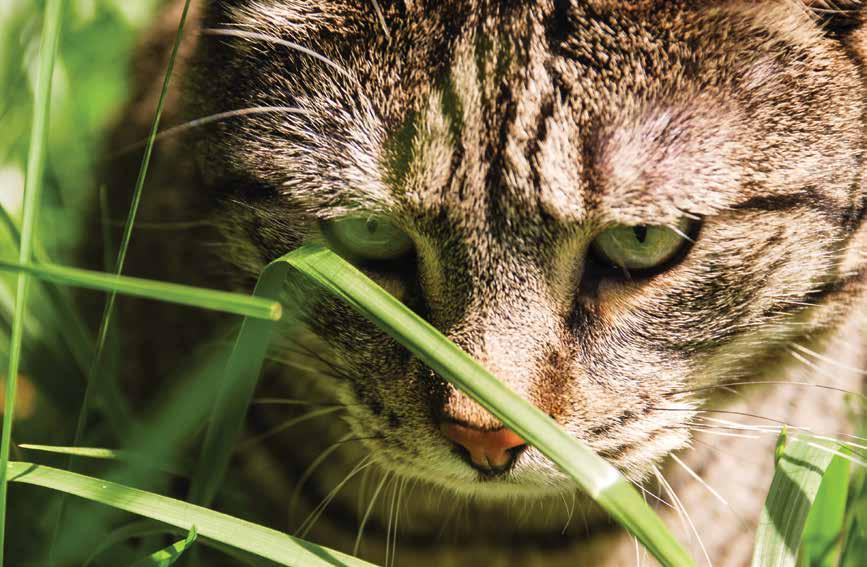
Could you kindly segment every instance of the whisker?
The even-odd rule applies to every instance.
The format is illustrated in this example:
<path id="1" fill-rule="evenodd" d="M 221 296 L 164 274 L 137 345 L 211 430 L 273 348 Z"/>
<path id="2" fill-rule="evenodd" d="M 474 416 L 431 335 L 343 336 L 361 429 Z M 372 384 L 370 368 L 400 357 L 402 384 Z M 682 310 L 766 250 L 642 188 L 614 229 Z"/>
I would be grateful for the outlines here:
<path id="1" fill-rule="evenodd" d="M 648 495 L 665 506 L 674 510 L 674 506 L 659 495 L 649 490 L 636 481 L 628 480 L 641 491 L 644 496 L 645 502 Z"/>
<path id="2" fill-rule="evenodd" d="M 724 420 L 715 420 L 707 418 L 708 420 L 726 424 L 722 426 L 694 424 L 689 428 L 706 433 L 756 439 L 760 437 L 743 434 L 728 433 L 720 431 L 714 431 L 714 429 L 726 429 L 746 431 L 771 435 L 778 435 L 783 431 L 784 427 L 741 424 Z M 813 432 L 806 428 L 793 426 L 787 427 L 795 432 L 794 436 L 805 438 L 828 441 L 842 447 L 844 446 L 860 457 L 867 459 L 867 455 L 862 454 L 858 450 L 867 450 L 867 446 L 857 443 L 840 439 L 840 437 L 852 437 L 863 441 L 867 440 L 850 434 L 840 433 L 833 436 L 818 434 Z"/>
<path id="3" fill-rule="evenodd" d="M 674 395 L 707 391 L 717 389 L 730 388 L 738 386 L 765 385 L 789 385 L 799 387 L 814 387 L 814 388 L 831 390 L 859 397 L 867 401 L 867 396 L 857 392 L 834 386 L 825 384 L 818 384 L 807 382 L 799 382 L 780 380 L 781 381 L 765 380 L 763 381 L 740 381 L 727 383 L 719 385 L 711 385 L 694 388 L 675 391 L 669 393 L 669 395 Z"/>
<path id="4" fill-rule="evenodd" d="M 770 421 L 785 426 L 794 427 L 784 421 L 745 412 L 741 412 L 732 410 L 701 409 L 679 408 L 649 407 L 648 409 L 656 411 L 677 411 L 697 413 L 716 413 L 721 414 L 736 415 L 744 417 L 750 417 L 756 419 Z"/>
<path id="5" fill-rule="evenodd" d="M 385 547 L 385 557 L 384 566 L 389 567 L 390 563 L 391 539 L 391 534 L 393 521 L 395 510 L 395 502 L 398 484 L 398 479 L 394 476 L 390 487 L 392 491 L 387 523 Z"/>
<path id="6" fill-rule="evenodd" d="M 728 437 L 732 437 L 750 439 L 760 439 L 760 437 L 756 435 L 742 434 L 721 431 L 717 431 L 700 427 L 694 426 L 691 428 L 702 432 L 702 433 L 721 436 Z"/>
<path id="7" fill-rule="evenodd" d="M 306 110 L 297 107 L 275 106 L 265 106 L 241 109 L 214 114 L 200 118 L 163 130 L 156 135 L 155 142 L 160 142 L 168 138 L 174 137 L 188 131 L 234 118 L 254 115 L 267 114 L 307 114 Z M 112 153 L 108 154 L 107 159 L 113 159 L 146 146 L 150 140 L 144 139 L 124 147 Z"/>
<path id="8" fill-rule="evenodd" d="M 358 530 L 353 550 L 353 555 L 358 557 L 364 530 L 377 500 L 391 474 L 390 471 L 386 471 L 376 488 L 361 520 Z"/>
<path id="9" fill-rule="evenodd" d="M 577 495 L 575 491 L 571 491 L 572 498 L 571 507 L 567 504 L 565 495 L 561 493 L 561 497 L 563 501 L 565 509 L 567 514 L 567 518 L 563 528 L 562 527 L 561 535 L 565 535 L 571 523 L 574 516 L 575 507 L 576 505 Z"/>
<path id="10" fill-rule="evenodd" d="M 863 467 L 867 467 L 867 462 L 862 460 L 846 454 L 840 451 L 824 446 L 820 444 L 807 441 L 806 444 L 809 446 L 817 449 L 840 457 Z"/>
<path id="11" fill-rule="evenodd" d="M 860 369 L 834 360 L 831 358 L 814 351 L 797 343 L 793 343 L 792 346 L 796 349 L 803 353 L 813 357 L 832 366 L 857 373 L 863 376 L 867 376 L 867 370 Z"/>
<path id="12" fill-rule="evenodd" d="M 270 430 L 246 440 L 237 446 L 236 451 L 244 451 L 268 438 L 287 430 L 292 427 L 298 424 L 312 419 L 330 414 L 345 409 L 342 407 L 327 407 L 322 409 L 316 410 L 295 418 L 289 420 L 276 426 Z"/>
<path id="13" fill-rule="evenodd" d="M 290 500 L 290 525 L 294 524 L 294 511 L 298 509 L 298 505 L 303 487 L 312 475 L 315 470 L 335 451 L 351 439 L 352 433 L 349 433 L 322 451 L 311 463 L 305 470 L 295 485 L 292 496 Z"/>
<path id="14" fill-rule="evenodd" d="M 257 398 L 252 401 L 251 405 L 291 406 L 300 406 L 326 408 L 345 408 L 352 407 L 351 405 L 338 403 L 330 403 L 330 404 L 293 399 L 283 398 Z"/>
<path id="15" fill-rule="evenodd" d="M 355 82 L 355 79 L 345 68 L 323 55 L 299 44 L 286 40 L 262 33 L 246 31 L 234 29 L 218 28 L 205 28 L 201 33 L 205 35 L 235 37 L 250 40 L 257 40 L 276 45 L 280 45 L 291 49 L 309 56 L 325 64 L 334 69 L 349 79 Z"/>
<path id="16" fill-rule="evenodd" d="M 697 540 L 703 554 L 709 566 L 712 567 L 712 563 L 710 557 L 698 531 L 693 521 L 685 507 L 671 486 L 662 474 L 658 467 L 654 466 L 653 469 L 655 474 L 665 490 L 673 500 L 677 509 L 682 512 L 681 516 L 686 522 Z"/>
<path id="17" fill-rule="evenodd" d="M 308 516 L 296 532 L 297 537 L 305 539 L 308 533 L 319 519 L 327 507 L 346 484 L 360 472 L 373 464 L 370 455 L 366 455 L 346 476 L 323 500 Z"/>
<path id="18" fill-rule="evenodd" d="M 747 525 L 746 521 L 741 517 L 724 497 L 720 494 L 707 482 L 703 479 L 690 467 L 676 455 L 672 454 L 671 457 L 690 476 L 705 488 L 709 492 L 721 503 L 732 512 L 732 513 L 745 528 Z"/>
<path id="19" fill-rule="evenodd" d="M 397 500 L 395 508 L 394 535 L 393 533 L 391 559 L 392 565 L 396 565 L 396 556 L 398 533 L 400 514 L 401 502 L 406 480 L 405 478 L 401 478 L 397 488 Z"/>

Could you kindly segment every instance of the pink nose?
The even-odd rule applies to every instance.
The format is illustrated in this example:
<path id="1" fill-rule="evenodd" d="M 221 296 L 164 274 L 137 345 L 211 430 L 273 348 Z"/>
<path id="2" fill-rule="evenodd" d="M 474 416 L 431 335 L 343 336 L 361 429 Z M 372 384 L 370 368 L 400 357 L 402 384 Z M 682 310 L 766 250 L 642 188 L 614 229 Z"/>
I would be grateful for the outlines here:
<path id="1" fill-rule="evenodd" d="M 440 427 L 443 434 L 453 442 L 467 450 L 472 462 L 476 467 L 488 471 L 495 469 L 502 469 L 508 466 L 514 458 L 514 453 L 509 450 L 524 446 L 526 442 L 509 429 L 503 428 L 493 431 L 485 431 L 464 426 L 453 423 L 444 423 Z"/>

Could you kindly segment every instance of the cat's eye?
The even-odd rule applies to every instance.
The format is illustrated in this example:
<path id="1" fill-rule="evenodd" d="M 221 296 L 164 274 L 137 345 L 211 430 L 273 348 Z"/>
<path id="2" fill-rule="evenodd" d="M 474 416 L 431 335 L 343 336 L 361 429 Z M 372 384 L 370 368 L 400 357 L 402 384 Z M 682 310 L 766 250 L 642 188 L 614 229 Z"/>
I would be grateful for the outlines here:
<path id="1" fill-rule="evenodd" d="M 690 239 L 687 234 L 690 228 L 690 220 L 684 219 L 674 227 L 645 225 L 634 226 L 618 225 L 604 231 L 593 242 L 592 249 L 597 258 L 607 265 L 624 270 L 628 273 L 650 271 L 666 265 L 680 255 L 689 243 Z"/>
<path id="2" fill-rule="evenodd" d="M 367 216 L 365 217 L 352 217 L 326 222 L 323 226 L 323 230 L 329 242 L 337 251 L 357 260 L 384 261 L 396 259 L 408 254 L 413 248 L 413 243 L 409 235 L 400 228 L 392 221 L 382 216 Z"/>

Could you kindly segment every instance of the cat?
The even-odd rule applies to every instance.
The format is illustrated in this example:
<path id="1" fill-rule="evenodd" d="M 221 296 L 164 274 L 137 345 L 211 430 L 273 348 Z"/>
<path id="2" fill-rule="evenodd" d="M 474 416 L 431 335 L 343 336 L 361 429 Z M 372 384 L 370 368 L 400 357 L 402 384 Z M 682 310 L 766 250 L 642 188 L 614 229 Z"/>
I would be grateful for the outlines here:
<path id="1" fill-rule="evenodd" d="M 354 263 L 639 486 L 698 561 L 745 566 L 774 466 L 775 431 L 782 422 L 830 435 L 851 432 L 850 409 L 841 391 L 862 391 L 867 191 L 864 187 L 866 11 L 861 2 L 738 1 L 488 0 L 220 0 L 193 3 L 164 123 L 186 125 L 160 140 L 141 211 L 144 220 L 208 219 L 187 233 L 149 234 L 133 243 L 132 273 L 248 291 L 265 263 L 306 242 L 323 242 Z M 234 470 L 256 488 L 255 501 L 276 526 L 375 561 L 409 565 L 617 565 L 652 562 L 627 534 L 604 517 L 551 462 L 358 315 L 293 277 L 291 290 L 312 300 L 298 305 L 306 325 L 283 331 L 262 388 L 287 398 L 332 405 L 268 443 L 248 444 Z M 136 88 L 111 145 L 125 147 L 146 134 L 183 3 L 172 0 L 144 40 L 136 64 Z M 110 187 L 130 187 L 138 153 L 111 161 Z M 250 429 L 264 431 L 286 419 L 285 411 L 262 405 L 251 411 Z M 192 324 L 182 324 L 172 340 L 178 357 L 207 335 Z M 177 325 L 178 309 L 148 305 L 149 329 Z M 174 356 L 145 361 L 143 376 L 166 375 Z M 142 307 L 133 301 L 121 316 L 139 322 Z M 191 259 L 196 250 L 209 250 L 207 270 Z M 131 395 L 144 395 L 146 380 L 131 380 Z"/>

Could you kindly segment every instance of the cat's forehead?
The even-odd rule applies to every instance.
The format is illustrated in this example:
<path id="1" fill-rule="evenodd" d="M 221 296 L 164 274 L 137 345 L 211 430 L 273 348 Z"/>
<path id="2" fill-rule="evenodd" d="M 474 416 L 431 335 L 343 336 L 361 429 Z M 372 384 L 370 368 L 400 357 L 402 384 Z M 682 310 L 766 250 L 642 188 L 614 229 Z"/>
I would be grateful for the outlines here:
<path id="1" fill-rule="evenodd" d="M 413 121 L 413 146 L 402 188 L 420 208 L 468 209 L 468 217 L 479 218 L 478 210 L 499 200 L 499 210 L 510 210 L 537 217 L 540 209 L 565 221 L 669 222 L 685 212 L 708 214 L 737 202 L 750 162 L 749 149 L 760 132 L 774 130 L 750 117 L 751 98 L 774 104 L 767 94 L 787 68 L 778 60 L 781 49 L 812 50 L 818 42 L 814 25 L 803 13 L 765 9 L 760 15 L 753 7 L 700 8 L 694 3 L 563 2 L 556 5 L 517 5 L 469 13 L 458 29 L 438 36 L 449 45 L 444 61 L 415 60 L 427 80 L 407 97 L 417 106 L 398 120 Z"/>
<path id="2" fill-rule="evenodd" d="M 270 137 L 256 130 L 257 146 L 237 158 L 264 172 L 259 175 L 324 216 L 338 216 L 353 207 L 405 212 L 408 216 L 429 216 L 446 211 L 485 223 L 484 210 L 580 223 L 592 217 L 605 222 L 669 222 L 682 213 L 710 214 L 758 194 L 784 194 L 833 176 L 842 137 L 857 136 L 857 109 L 850 99 L 858 84 L 857 71 L 840 48 L 827 39 L 798 2 L 784 0 L 764 2 L 624 2 L 606 1 L 510 2 L 504 1 L 380 2 L 380 11 L 348 2 L 261 2 L 243 2 L 231 12 L 235 26 L 287 37 L 337 62 L 348 71 L 340 74 L 301 54 L 291 73 L 284 60 L 273 61 L 286 100 L 317 119 L 316 128 L 282 119 Z M 258 97 L 273 100 L 275 93 L 265 92 Z"/>

